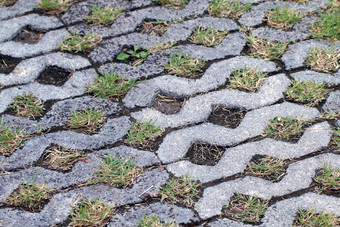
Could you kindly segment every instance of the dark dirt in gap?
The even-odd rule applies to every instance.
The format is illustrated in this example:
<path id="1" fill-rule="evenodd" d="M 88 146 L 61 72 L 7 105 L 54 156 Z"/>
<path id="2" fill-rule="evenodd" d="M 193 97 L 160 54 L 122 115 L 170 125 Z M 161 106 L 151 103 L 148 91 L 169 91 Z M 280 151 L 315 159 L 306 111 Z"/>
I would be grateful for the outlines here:
<path id="1" fill-rule="evenodd" d="M 20 63 L 21 59 L 17 58 L 7 57 L 9 56 L 0 55 L 0 73 L 7 74 L 8 74 L 13 71 L 14 68 Z"/>
<path id="2" fill-rule="evenodd" d="M 222 126 L 229 128 L 234 128 L 238 127 L 247 112 L 247 111 L 234 108 L 232 109 L 219 105 L 217 105 L 212 107 L 212 111 L 208 119 L 208 121 L 214 124 Z"/>
<path id="3" fill-rule="evenodd" d="M 13 41 L 21 43 L 30 44 L 36 44 L 40 41 L 44 34 L 44 33 L 34 31 L 29 27 L 25 27 L 27 28 L 22 29 L 18 35 L 14 38 L 13 37 Z"/>
<path id="4" fill-rule="evenodd" d="M 152 20 L 150 21 L 144 21 L 141 26 L 139 26 L 136 30 L 136 32 L 140 32 L 140 33 L 159 37 L 163 35 L 167 30 L 169 26 L 164 23 L 158 22 L 156 20 Z"/>
<path id="5" fill-rule="evenodd" d="M 181 109 L 185 102 L 185 100 L 183 99 L 178 99 L 171 97 L 166 96 L 158 94 L 152 106 L 155 109 L 165 114 L 167 114 L 169 115 L 178 113 Z"/>
<path id="6" fill-rule="evenodd" d="M 223 147 L 209 144 L 205 143 L 193 143 L 190 147 L 185 157 L 187 159 L 191 162 L 195 164 L 212 166 L 216 165 L 221 158 L 225 150 Z"/>
<path id="7" fill-rule="evenodd" d="M 58 67 L 56 66 L 50 66 L 47 68 L 42 72 L 37 80 L 37 82 L 41 84 L 45 84 L 57 86 L 59 87 L 65 84 L 69 79 L 72 75 L 72 72 L 66 70 Z"/>

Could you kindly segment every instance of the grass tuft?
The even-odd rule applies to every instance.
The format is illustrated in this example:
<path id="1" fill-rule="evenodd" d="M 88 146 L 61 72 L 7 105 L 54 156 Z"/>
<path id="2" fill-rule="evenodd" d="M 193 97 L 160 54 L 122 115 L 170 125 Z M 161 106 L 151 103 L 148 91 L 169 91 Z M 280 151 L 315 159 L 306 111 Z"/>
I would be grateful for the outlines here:
<path id="1" fill-rule="evenodd" d="M 324 100 L 325 100 L 328 94 L 331 90 L 332 89 L 329 89 L 325 88 L 326 83 L 325 82 L 321 83 L 319 83 L 312 81 L 306 81 L 294 80 L 291 85 L 287 90 L 286 94 L 288 99 L 289 99 L 293 100 L 297 102 L 306 104 L 308 106 L 315 106 L 322 102 Z"/>
<path id="2" fill-rule="evenodd" d="M 52 197 L 53 190 L 46 187 L 46 183 L 42 185 L 38 185 L 35 183 L 37 175 L 35 175 L 32 184 L 28 184 L 28 183 L 24 181 L 10 196 L 5 199 L 5 203 L 12 206 L 21 207 L 28 210 L 33 212 L 38 211 L 39 211 L 43 208 L 44 202 Z"/>
<path id="3" fill-rule="evenodd" d="M 27 137 L 19 127 L 17 129 L 13 130 L 10 125 L 4 127 L 0 121 L 0 155 L 8 156 L 12 154 L 15 150 Z"/>
<path id="4" fill-rule="evenodd" d="M 155 216 L 144 216 L 142 220 L 139 223 L 139 227 L 177 227 L 176 223 L 174 221 L 170 222 L 162 223 L 158 217 L 154 215 Z"/>
<path id="5" fill-rule="evenodd" d="M 276 60 L 286 51 L 287 47 L 287 43 L 284 43 L 274 42 L 270 40 L 266 40 L 261 38 L 257 38 L 252 36 L 247 37 L 249 43 L 248 45 L 250 48 L 251 52 L 250 56 L 264 59 L 265 60 Z"/>
<path id="6" fill-rule="evenodd" d="M 15 112 L 17 116 L 34 118 L 42 116 L 44 110 L 43 103 L 42 101 L 36 98 L 31 94 L 23 94 L 25 95 L 20 95 L 15 97 L 14 100 L 9 107 L 10 108 Z"/>
<path id="7" fill-rule="evenodd" d="M 184 8 L 189 2 L 188 0 L 155 0 L 158 2 L 163 6 L 167 8 L 180 9 Z"/>
<path id="8" fill-rule="evenodd" d="M 61 51 L 74 52 L 76 53 L 81 52 L 87 52 L 89 51 L 97 45 L 101 40 L 101 39 L 97 34 L 93 34 L 89 32 L 85 35 L 71 33 L 63 42 L 64 43 L 59 43 L 59 47 Z"/>
<path id="9" fill-rule="evenodd" d="M 320 184 L 320 187 L 322 191 L 339 191 L 340 189 L 340 169 L 332 169 L 331 166 L 327 165 L 325 165 L 323 169 L 318 172 L 314 178 L 315 181 Z"/>
<path id="10" fill-rule="evenodd" d="M 85 109 L 81 111 L 71 111 L 72 116 L 67 123 L 70 128 L 82 129 L 86 132 L 91 133 L 95 133 L 103 125 L 105 118 L 105 112 L 103 111 L 99 111 L 95 109 L 91 111 L 86 109 Z"/>
<path id="11" fill-rule="evenodd" d="M 189 37 L 189 41 L 192 43 L 197 44 L 201 44 L 208 47 L 212 47 L 217 45 L 220 44 L 225 37 L 228 33 L 228 31 L 219 31 L 215 29 L 211 28 L 203 28 L 199 26 L 200 27 L 196 27 L 196 28 L 191 36 Z"/>
<path id="12" fill-rule="evenodd" d="M 335 48 L 328 49 L 322 48 L 312 48 L 307 58 L 306 64 L 314 70 L 317 71 L 328 73 L 332 73 L 337 71 L 340 67 L 340 62 L 339 64 L 340 58 L 340 51 L 335 49 Z"/>
<path id="13" fill-rule="evenodd" d="M 70 219 L 71 221 L 69 225 L 72 226 L 82 227 L 83 226 L 94 226 L 103 227 L 107 225 L 109 221 L 109 219 L 115 212 L 115 210 L 113 209 L 108 205 L 102 202 L 97 199 L 93 200 L 93 201 L 85 199 L 78 205 L 77 209 L 72 210 L 71 216 Z"/>
<path id="14" fill-rule="evenodd" d="M 160 194 L 161 198 L 161 202 L 165 202 L 173 204 L 178 203 L 179 203 L 187 207 L 193 207 L 195 204 L 195 200 L 200 198 L 199 193 L 200 195 L 200 184 L 196 181 L 194 181 L 186 175 L 185 175 L 178 179 L 169 179 L 165 187 L 160 189 L 158 192 Z"/>
<path id="15" fill-rule="evenodd" d="M 0 7 L 5 7 L 14 5 L 18 0 L 0 0 Z"/>
<path id="16" fill-rule="evenodd" d="M 132 87 L 136 85 L 136 81 L 134 79 L 132 80 L 124 80 L 124 79 L 120 77 L 112 71 L 110 73 L 104 72 L 100 73 L 103 75 L 99 76 L 98 74 L 94 82 L 88 86 L 88 92 L 89 92 L 93 93 L 95 97 L 101 98 L 105 98 L 111 100 L 117 100 L 125 95 Z"/>
<path id="17" fill-rule="evenodd" d="M 72 1 L 68 0 L 41 0 L 39 4 L 35 7 L 41 10 L 45 13 L 49 15 L 57 15 L 67 10 L 68 8 L 72 3 Z"/>
<path id="18" fill-rule="evenodd" d="M 239 0 L 234 1 L 228 0 L 213 0 L 209 6 L 209 14 L 216 17 L 224 17 L 236 19 L 249 9 L 251 8 L 251 4 L 249 3 L 245 4 L 241 4 Z"/>
<path id="19" fill-rule="evenodd" d="M 284 175 L 285 171 L 285 163 L 282 159 L 278 159 L 268 156 L 267 156 L 257 161 L 253 161 L 249 163 L 248 164 L 248 173 L 254 176 L 262 177 L 269 180 L 273 181 L 277 181 L 281 179 Z"/>
<path id="20" fill-rule="evenodd" d="M 268 20 L 268 24 L 273 27 L 279 29 L 287 30 L 291 28 L 303 17 L 304 17 L 304 14 L 296 12 L 292 9 L 288 9 L 287 6 L 284 9 L 276 8 L 272 10 L 267 13 Z"/>
<path id="21" fill-rule="evenodd" d="M 334 147 L 335 145 L 335 150 L 336 152 L 340 152 L 340 128 L 337 128 L 333 130 L 333 135 L 331 141 L 331 143 Z"/>
<path id="22" fill-rule="evenodd" d="M 276 138 L 274 139 L 289 140 L 297 136 L 301 135 L 303 131 L 303 127 L 307 124 L 307 122 L 301 119 L 294 117 L 296 118 L 282 117 L 277 117 L 269 122 L 263 134 L 265 136 L 270 136 Z"/>
<path id="23" fill-rule="evenodd" d="M 225 206 L 224 207 L 224 213 L 227 217 L 237 221 L 256 223 L 259 223 L 262 217 L 267 209 L 268 205 L 268 201 L 262 201 L 260 198 L 236 193 L 230 200 L 229 204 Z"/>
<path id="24" fill-rule="evenodd" d="M 142 145 L 147 145 L 149 141 L 153 141 L 164 133 L 164 129 L 158 126 L 155 126 L 155 122 L 151 120 L 150 120 L 146 122 L 138 121 L 133 123 L 130 129 L 127 134 L 128 138 L 124 141 L 127 143 L 133 145 L 139 144 Z"/>
<path id="25" fill-rule="evenodd" d="M 95 5 L 94 5 L 92 6 L 90 15 L 86 17 L 87 22 L 97 25 L 108 25 L 113 23 L 116 19 L 122 12 L 122 9 L 102 8 Z"/>
<path id="26" fill-rule="evenodd" d="M 149 54 L 150 54 L 164 50 L 169 49 L 171 49 L 175 44 L 176 46 L 176 42 L 164 42 L 160 44 L 149 48 Z"/>
<path id="27" fill-rule="evenodd" d="M 332 214 L 325 212 L 317 213 L 314 208 L 309 210 L 303 210 L 299 207 L 299 213 L 297 217 L 295 219 L 293 223 L 293 227 L 307 227 L 311 226 L 315 227 L 320 226 L 331 227 L 335 227 L 340 225 L 340 218 L 333 214 Z"/>
<path id="28" fill-rule="evenodd" d="M 249 92 L 256 92 L 264 82 L 266 76 L 267 75 L 257 70 L 250 69 L 246 67 L 245 66 L 242 70 L 233 72 L 232 76 L 229 80 L 229 83 L 231 83 L 227 86 L 230 88 L 243 90 Z"/>
<path id="29" fill-rule="evenodd" d="M 324 12 L 319 12 L 320 19 L 313 25 L 313 30 L 312 37 L 314 38 L 323 39 L 327 39 L 331 41 L 339 41 L 340 39 L 340 19 L 339 21 L 340 15 L 340 9 L 334 7 L 327 11 L 323 13 Z"/>
<path id="30" fill-rule="evenodd" d="M 168 70 L 170 74 L 176 75 L 180 76 L 191 77 L 195 75 L 194 73 L 201 72 L 203 67 L 205 66 L 205 61 L 195 58 L 191 58 L 191 57 L 187 55 L 183 55 L 180 53 L 176 53 L 171 56 L 171 57 L 168 64 L 165 64 L 165 69 Z"/>
<path id="31" fill-rule="evenodd" d="M 95 173 L 97 177 L 91 180 L 90 183 L 96 184 L 97 183 L 105 183 L 115 187 L 128 188 L 132 186 L 135 180 L 138 176 L 142 174 L 143 169 L 137 166 L 136 165 L 133 160 L 129 160 L 121 159 L 117 154 L 114 158 L 112 153 L 107 155 L 106 162 L 100 161 L 101 167 Z"/>

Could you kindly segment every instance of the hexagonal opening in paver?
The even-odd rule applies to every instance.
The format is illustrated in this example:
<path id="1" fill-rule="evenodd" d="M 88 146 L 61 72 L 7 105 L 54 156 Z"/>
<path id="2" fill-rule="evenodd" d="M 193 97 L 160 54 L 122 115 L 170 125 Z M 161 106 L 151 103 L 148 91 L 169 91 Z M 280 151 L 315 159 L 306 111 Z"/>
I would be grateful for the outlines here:
<path id="1" fill-rule="evenodd" d="M 140 33 L 149 35 L 153 36 L 157 36 L 159 37 L 163 35 L 166 32 L 170 25 L 172 25 L 172 22 L 168 22 L 163 20 L 144 20 L 141 25 L 137 27 L 136 32 L 140 32 Z"/>
<path id="2" fill-rule="evenodd" d="M 81 201 L 77 203 L 79 204 L 74 205 L 74 209 L 73 209 L 69 218 L 70 221 L 69 226 L 105 226 L 109 223 L 110 219 L 110 217 L 116 213 L 116 210 L 112 208 L 109 204 L 106 204 L 98 199 L 92 200 L 84 199 Z"/>
<path id="3" fill-rule="evenodd" d="M 127 134 L 127 137 L 124 142 L 129 145 L 134 147 L 138 149 L 153 151 L 157 150 L 160 143 L 162 142 L 161 137 L 163 134 L 165 130 L 159 126 L 156 126 L 154 121 L 150 120 L 148 121 L 138 121 L 133 123 Z"/>
<path id="4" fill-rule="evenodd" d="M 29 94 L 23 93 L 25 94 L 16 96 L 9 106 L 9 112 L 13 113 L 17 116 L 23 117 L 27 117 L 31 119 L 36 119 L 42 116 L 44 112 L 44 102 L 41 100 L 33 96 L 34 95 L 30 93 Z"/>
<path id="5" fill-rule="evenodd" d="M 43 84 L 58 86 L 58 87 L 62 86 L 69 80 L 73 73 L 62 68 L 60 68 L 56 66 L 49 66 L 41 73 L 37 80 L 38 83 Z"/>
<path id="6" fill-rule="evenodd" d="M 204 143 L 196 142 L 191 145 L 188 151 L 185 156 L 185 158 L 189 160 L 191 162 L 200 165 L 204 165 L 213 166 L 217 164 L 221 158 L 225 150 L 225 148 L 220 146 Z"/>
<path id="7" fill-rule="evenodd" d="M 30 26 L 28 26 L 24 28 L 13 38 L 13 41 L 21 43 L 30 44 L 36 44 L 40 41 L 44 34 L 43 32 L 40 32 L 32 30 Z"/>
<path id="8" fill-rule="evenodd" d="M 85 152 L 77 150 L 65 148 L 57 145 L 51 145 L 50 147 L 45 150 L 41 158 L 38 162 L 41 166 L 46 168 L 49 169 L 64 172 L 70 171 L 77 162 L 81 160 L 85 162 L 91 162 L 87 156 L 83 156 Z"/>
<path id="9" fill-rule="evenodd" d="M 26 211 L 33 212 L 40 212 L 49 201 L 53 194 L 54 190 L 46 187 L 46 183 L 42 185 L 39 185 L 35 183 L 36 179 L 37 175 L 36 174 L 33 181 L 31 185 L 24 180 L 23 184 L 19 185 L 18 187 L 9 197 L 5 198 L 5 203 L 8 205 L 12 206 L 17 207 Z"/>
<path id="10" fill-rule="evenodd" d="M 333 73 L 337 72 L 340 68 L 340 50 L 337 49 L 333 47 L 333 48 L 326 49 L 328 48 L 318 47 L 320 48 L 311 48 L 306 60 L 306 65 L 312 69 L 313 70 L 326 73 Z"/>
<path id="11" fill-rule="evenodd" d="M 165 186 L 160 187 L 158 193 L 161 198 L 161 202 L 163 202 L 173 204 L 180 204 L 186 207 L 193 207 L 201 196 L 202 196 L 201 185 L 199 182 L 192 179 L 186 175 L 185 175 L 180 178 L 169 178 Z"/>
<path id="12" fill-rule="evenodd" d="M 256 155 L 248 162 L 246 170 L 245 168 L 245 173 L 253 176 L 258 177 L 275 182 L 281 180 L 286 173 L 286 170 L 288 166 L 287 162 L 281 159 L 278 159 L 273 157 L 261 155 Z"/>
<path id="13" fill-rule="evenodd" d="M 267 200 L 263 200 L 255 196 L 252 196 L 235 193 L 230 199 L 230 200 L 229 204 L 224 206 L 222 211 L 225 216 L 233 220 L 248 223 L 255 224 L 259 224 L 266 211 L 267 210 L 269 201 Z"/>
<path id="14" fill-rule="evenodd" d="M 239 18 L 241 15 L 251 8 L 251 3 L 243 4 L 239 1 L 223 0 L 212 0 L 209 6 L 209 14 L 215 17 L 223 17 L 235 19 Z"/>
<path id="15" fill-rule="evenodd" d="M 68 128 L 74 131 L 81 133 L 88 134 L 88 135 L 97 134 L 104 124 L 106 120 L 106 115 L 104 111 L 102 111 L 95 109 L 90 110 L 88 109 L 83 109 L 81 110 L 71 111 L 71 116 L 66 124 Z"/>
<path id="16" fill-rule="evenodd" d="M 296 117 L 276 117 L 276 118 L 269 121 L 266 128 L 264 129 L 263 136 L 267 136 L 275 139 L 290 142 L 297 142 L 301 137 L 306 127 L 311 125 L 311 122 L 303 120 L 303 119 Z"/>
<path id="17" fill-rule="evenodd" d="M 183 99 L 178 99 L 171 97 L 166 96 L 164 95 L 158 94 L 156 98 L 153 103 L 152 107 L 157 110 L 165 114 L 174 114 L 178 113 L 181 109 L 185 102 L 185 100 Z"/>
<path id="18" fill-rule="evenodd" d="M 93 184 L 102 183 L 107 184 L 114 187 L 120 188 L 124 188 L 124 189 L 132 187 L 136 179 L 143 173 L 144 169 L 136 165 L 134 159 L 125 159 L 121 158 L 117 155 L 110 153 L 107 156 L 105 161 L 100 160 L 100 168 L 95 169 L 95 173 L 96 177 L 90 180 L 89 179 L 89 184 Z"/>
<path id="19" fill-rule="evenodd" d="M 301 209 L 299 206 L 298 211 L 298 213 L 293 222 L 293 227 L 297 227 L 316 226 L 327 226 L 331 227 L 340 226 L 340 218 L 333 214 L 326 212 L 317 212 L 314 208 L 307 210 Z"/>
<path id="20" fill-rule="evenodd" d="M 23 141 L 28 138 L 28 134 L 27 136 L 24 131 L 19 127 L 15 127 L 15 128 L 10 125 L 5 125 L 7 126 L 2 125 L 1 120 L 0 122 L 0 155 L 2 155 L 8 157 L 13 154 Z"/>
<path id="21" fill-rule="evenodd" d="M 1 0 L 0 3 L 0 7 L 10 7 L 14 5 L 18 0 Z"/>
<path id="22" fill-rule="evenodd" d="M 133 66 L 137 66 L 141 64 L 142 64 L 149 54 L 149 52 L 147 48 L 140 46 L 135 46 L 137 45 L 133 46 L 124 46 L 124 47 L 121 52 L 116 58 L 119 61 L 123 63 L 129 64 Z"/>
<path id="23" fill-rule="evenodd" d="M 208 121 L 214 124 L 222 126 L 229 128 L 234 128 L 238 127 L 247 112 L 246 110 L 242 110 L 237 108 L 228 108 L 224 106 L 220 105 L 215 105 L 212 107 L 212 111 L 208 119 Z"/>
<path id="24" fill-rule="evenodd" d="M 298 12 L 297 12 L 293 9 L 287 7 L 287 5 L 283 8 L 276 7 L 276 8 L 271 10 L 266 13 L 268 24 L 272 27 L 276 29 L 289 30 L 297 23 L 299 22 L 301 18 L 305 16 L 305 14 Z"/>
<path id="25" fill-rule="evenodd" d="M 315 175 L 313 179 L 318 184 L 317 186 L 320 191 L 333 194 L 335 193 L 338 194 L 340 190 L 340 169 L 338 169 L 334 168 L 329 165 L 325 165 L 323 169 L 319 170 Z"/>
<path id="26" fill-rule="evenodd" d="M 266 73 L 263 73 L 256 69 L 250 68 L 249 69 L 246 65 L 243 69 L 239 70 L 233 72 L 231 76 L 226 83 L 228 88 L 235 89 L 246 92 L 257 92 L 263 84 L 266 79 L 267 75 Z"/>
<path id="27" fill-rule="evenodd" d="M 0 53 L 0 73 L 6 74 L 11 73 L 16 66 L 21 62 L 21 59 L 17 58 L 13 58 L 8 56 L 2 55 Z"/>

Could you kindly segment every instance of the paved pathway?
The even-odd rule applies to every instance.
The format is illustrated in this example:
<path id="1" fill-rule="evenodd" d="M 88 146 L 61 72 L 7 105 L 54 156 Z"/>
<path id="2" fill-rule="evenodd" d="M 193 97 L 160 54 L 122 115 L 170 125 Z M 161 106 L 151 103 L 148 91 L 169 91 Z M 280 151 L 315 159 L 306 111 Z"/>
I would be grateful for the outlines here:
<path id="1" fill-rule="evenodd" d="M 307 210 L 313 208 L 340 216 L 340 206 L 339 191 L 331 193 L 318 193 L 313 178 L 316 172 L 328 164 L 335 168 L 340 168 L 340 156 L 330 143 L 333 129 L 339 126 L 339 120 L 320 120 L 306 128 L 302 136 L 296 142 L 285 142 L 261 136 L 269 121 L 277 117 L 301 117 L 306 120 L 315 119 L 323 112 L 339 111 L 340 101 L 339 95 L 340 71 L 332 74 L 316 72 L 303 65 L 311 47 L 340 47 L 325 40 L 311 39 L 310 28 L 317 19 L 317 14 L 310 13 L 289 31 L 273 29 L 264 22 L 266 12 L 276 7 L 292 7 L 301 12 L 314 12 L 327 4 L 326 0 L 311 1 L 307 4 L 258 0 L 240 0 L 244 3 L 252 3 L 252 8 L 237 19 L 211 17 L 208 12 L 209 0 L 191 0 L 184 9 L 168 9 L 150 0 L 96 0 L 78 1 L 59 17 L 44 15 L 34 9 L 40 0 L 19 0 L 14 6 L 0 7 L 0 58 L 5 61 L 13 62 L 13 67 L 0 74 L 0 112 L 3 126 L 10 125 L 14 128 L 18 127 L 34 135 L 25 141 L 9 156 L 0 156 L 0 221 L 0 226 L 44 226 L 67 225 L 72 209 L 71 203 L 80 196 L 89 199 L 98 198 L 119 210 L 109 221 L 108 226 L 136 226 L 144 216 L 156 215 L 163 221 L 175 221 L 178 225 L 197 226 L 248 226 L 249 224 L 232 220 L 223 215 L 223 206 L 228 204 L 234 193 L 256 196 L 264 200 L 270 200 L 270 205 L 261 220 L 261 226 L 291 226 L 299 208 Z M 136 179 L 132 187 L 125 189 L 112 187 L 104 184 L 84 185 L 95 173 L 105 155 L 113 151 L 123 158 L 134 158 L 137 164 L 149 169 Z M 147 198 L 139 195 L 151 186 L 150 195 L 169 180 L 186 174 L 202 183 L 201 196 L 193 207 L 189 208 L 176 204 L 161 203 L 159 198 Z M 5 200 L 24 181 L 32 183 L 36 175 L 36 184 L 47 183 L 47 187 L 58 190 L 40 212 L 30 212 L 6 205 Z M 95 81 L 96 73 L 112 69 L 126 79 L 136 79 L 141 82 L 118 102 L 93 97 L 87 91 L 87 86 Z M 334 89 L 320 106 L 310 107 L 287 100 L 284 94 L 293 79 L 321 81 Z M 136 149 L 123 142 L 133 121 L 153 119 L 157 125 L 166 129 L 154 151 Z M 108 119 L 98 133 L 90 135 L 70 130 L 66 126 L 71 111 L 84 108 L 104 110 Z M 70 171 L 64 172 L 53 170 L 41 165 L 45 150 L 53 145 L 87 152 L 88 161 L 77 161 Z M 179 52 L 207 61 L 207 67 L 198 79 L 183 78 L 168 74 L 164 67 L 173 52 Z M 274 182 L 246 174 L 245 170 L 250 160 L 260 155 L 281 158 L 289 162 L 282 179 Z M 246 34 L 281 42 L 290 42 L 288 49 L 279 60 L 267 61 L 249 56 Z M 269 75 L 260 89 L 254 93 L 227 88 L 225 84 L 234 72 L 246 66 L 259 69 Z M 46 113 L 39 119 L 32 119 L 15 116 L 7 109 L 15 97 L 26 93 L 31 93 L 46 103 Z M 58 46 L 70 32 L 80 32 L 85 35 L 88 31 L 98 34 L 103 40 L 87 54 L 76 54 L 61 52 Z M 177 42 L 173 48 L 151 54 L 141 65 L 133 66 L 117 61 L 116 56 L 127 46 L 139 46 L 152 47 L 166 42 Z M 221 43 L 213 48 L 189 43 L 188 39 L 197 26 L 208 27 L 230 32 Z M 122 8 L 123 12 L 112 25 L 106 26 L 87 24 L 84 19 L 94 4 L 104 7 Z M 217 145 L 224 153 L 211 164 L 194 162 L 188 152 L 194 144 Z M 241 110 L 246 114 L 234 128 L 219 125 L 212 121 L 217 106 Z M 159 20 L 171 21 L 179 18 L 185 19 L 170 27 L 162 36 L 140 33 L 141 24 L 146 21 Z M 160 95 L 176 98 L 178 103 L 185 100 L 179 112 L 171 114 L 162 112 L 154 104 Z M 56 70 L 73 73 L 59 84 L 43 82 L 38 77 L 47 72 L 55 75 Z M 17 36 L 23 29 L 35 31 L 40 37 L 37 43 L 30 44 L 18 41 Z M 40 129 L 42 134 L 33 133 Z"/>

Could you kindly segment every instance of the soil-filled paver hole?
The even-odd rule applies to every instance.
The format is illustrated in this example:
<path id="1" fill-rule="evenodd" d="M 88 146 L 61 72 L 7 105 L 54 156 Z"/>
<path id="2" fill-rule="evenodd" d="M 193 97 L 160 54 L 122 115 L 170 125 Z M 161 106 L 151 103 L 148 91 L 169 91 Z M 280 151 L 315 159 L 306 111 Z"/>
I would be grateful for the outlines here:
<path id="1" fill-rule="evenodd" d="M 140 33 L 159 37 L 163 35 L 167 30 L 169 26 L 169 23 L 165 21 L 161 21 L 151 20 L 149 21 L 144 21 L 141 25 L 141 26 L 136 29 L 137 32 L 141 32 Z"/>
<path id="2" fill-rule="evenodd" d="M 72 72 L 66 70 L 58 67 L 56 66 L 49 66 L 43 71 L 37 80 L 37 82 L 41 84 L 45 84 L 57 86 L 61 86 L 65 84 L 68 81 L 72 74 Z"/>
<path id="3" fill-rule="evenodd" d="M 152 106 L 155 109 L 165 114 L 174 114 L 178 113 L 181 109 L 185 102 L 185 100 L 183 99 L 178 99 L 171 97 L 170 97 L 163 95 L 158 94 Z"/>
<path id="4" fill-rule="evenodd" d="M 212 111 L 208 119 L 208 121 L 214 124 L 222 126 L 229 128 L 236 128 L 240 124 L 244 117 L 247 112 L 247 111 L 235 108 L 230 109 L 226 107 L 219 105 L 217 105 L 212 107 Z"/>
<path id="5" fill-rule="evenodd" d="M 207 165 L 212 166 L 216 165 L 221 158 L 224 152 L 225 148 L 223 148 L 223 147 L 205 143 L 193 143 L 190 147 L 187 153 L 185 158 L 186 158 L 191 162 L 195 164 L 202 165 Z"/>
<path id="6" fill-rule="evenodd" d="M 21 59 L 17 58 L 7 57 L 9 56 L 0 55 L 0 73 L 8 74 L 8 73 L 12 72 L 15 67 L 20 63 Z"/>
<path id="7" fill-rule="evenodd" d="M 13 38 L 13 41 L 21 43 L 30 44 L 36 44 L 40 41 L 44 34 L 45 33 L 34 31 L 29 27 L 26 27 L 20 31 L 18 35 Z"/>

